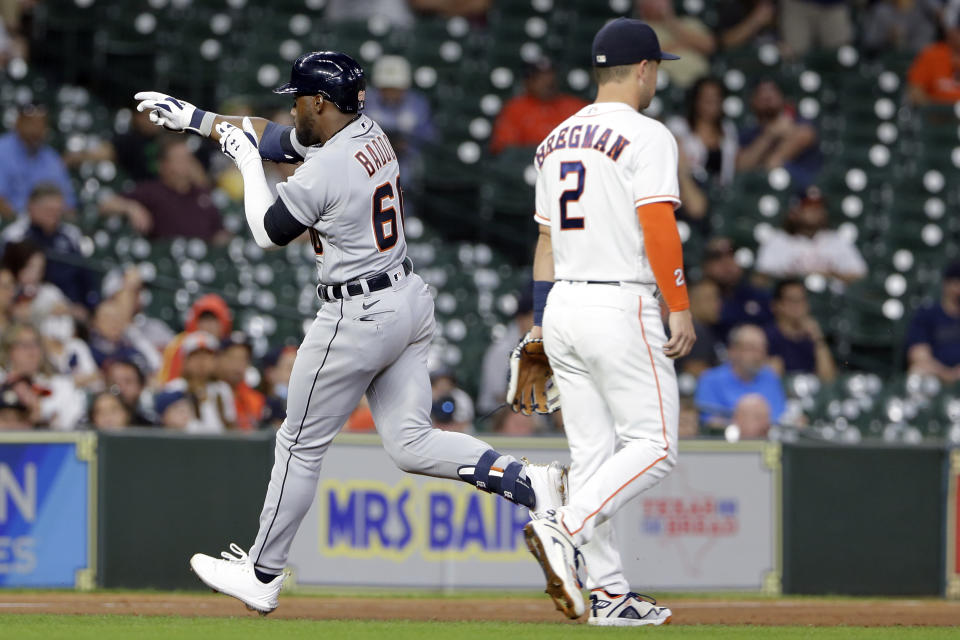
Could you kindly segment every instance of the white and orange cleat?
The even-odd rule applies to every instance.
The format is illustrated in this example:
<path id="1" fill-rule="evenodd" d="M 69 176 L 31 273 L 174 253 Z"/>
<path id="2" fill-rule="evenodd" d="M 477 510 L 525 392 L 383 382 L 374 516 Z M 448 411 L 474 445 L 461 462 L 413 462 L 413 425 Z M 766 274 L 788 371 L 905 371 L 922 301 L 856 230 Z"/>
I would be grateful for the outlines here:
<path id="1" fill-rule="evenodd" d="M 541 514 L 524 527 L 525 540 L 528 548 L 540 564 L 546 579 L 546 593 L 551 596 L 557 608 L 571 619 L 580 618 L 586 609 L 577 574 L 579 552 L 569 534 L 557 520 L 555 512 L 551 510 Z"/>

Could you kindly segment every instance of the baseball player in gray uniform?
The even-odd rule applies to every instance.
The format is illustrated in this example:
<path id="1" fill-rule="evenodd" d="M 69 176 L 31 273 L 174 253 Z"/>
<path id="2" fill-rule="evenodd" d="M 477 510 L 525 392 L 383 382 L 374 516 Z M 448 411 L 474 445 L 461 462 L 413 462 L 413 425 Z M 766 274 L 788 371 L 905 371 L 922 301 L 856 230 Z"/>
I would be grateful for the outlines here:
<path id="1" fill-rule="evenodd" d="M 323 304 L 298 351 L 290 382 L 286 418 L 276 436 L 275 460 L 255 542 L 247 554 L 235 543 L 218 558 L 196 553 L 189 563 L 202 582 L 266 615 L 277 606 L 290 544 L 315 495 L 323 454 L 365 392 L 386 452 L 402 470 L 414 473 L 463 480 L 536 511 L 559 507 L 564 500 L 566 472 L 558 463 L 531 465 L 494 451 L 489 445 L 468 435 L 434 429 L 430 422 L 431 394 L 426 357 L 435 326 L 431 294 L 406 257 L 403 223 L 403 201 L 396 155 L 386 135 L 374 121 L 362 114 L 365 78 L 357 62 L 341 52 L 306 53 L 293 64 L 290 81 L 275 91 L 295 96 L 295 127 L 283 127 L 266 120 L 220 116 L 158 92 L 137 93 L 138 111 L 150 110 L 153 122 L 173 131 L 190 131 L 219 140 L 223 152 L 235 161 L 244 179 L 244 212 L 255 242 L 264 249 L 284 246 L 307 230 L 314 247 Z M 260 160 L 303 163 L 272 199 Z"/>

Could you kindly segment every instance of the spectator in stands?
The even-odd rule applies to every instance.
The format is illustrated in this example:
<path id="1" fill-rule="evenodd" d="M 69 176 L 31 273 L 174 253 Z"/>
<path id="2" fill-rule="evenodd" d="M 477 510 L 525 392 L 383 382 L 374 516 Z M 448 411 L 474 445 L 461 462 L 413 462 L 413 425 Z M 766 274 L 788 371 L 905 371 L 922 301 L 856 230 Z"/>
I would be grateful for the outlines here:
<path id="1" fill-rule="evenodd" d="M 782 230 L 776 230 L 759 245 L 757 258 L 756 271 L 775 278 L 804 277 L 811 274 L 818 274 L 845 282 L 851 282 L 863 278 L 867 272 L 867 266 L 855 244 L 837 230 L 829 228 L 828 212 L 821 190 L 811 185 L 796 200 L 784 220 Z"/>
<path id="2" fill-rule="evenodd" d="M 908 365 L 910 372 L 937 376 L 947 384 L 960 381 L 960 261 L 948 265 L 943 272 L 941 297 L 938 302 L 922 306 L 915 313 L 908 326 L 905 343 Z"/>
<path id="3" fill-rule="evenodd" d="M 124 196 L 111 196 L 101 202 L 101 211 L 108 215 L 125 215 L 134 229 L 152 239 L 167 239 L 177 237 L 199 238 L 215 244 L 222 244 L 230 238 L 229 233 L 223 228 L 221 215 L 213 201 L 207 176 L 202 166 L 190 150 L 184 138 L 170 137 L 162 140 L 158 158 L 158 179 L 139 183 L 133 190 Z"/>
<path id="4" fill-rule="evenodd" d="M 776 20 L 777 10 L 776 3 L 772 0 L 720 0 L 717 4 L 718 31 L 721 45 L 724 49 L 735 49 L 745 46 L 777 43 L 778 39 Z"/>
<path id="5" fill-rule="evenodd" d="M 143 283 L 139 269 L 135 267 L 129 267 L 124 270 L 116 269 L 107 273 L 102 282 L 102 299 L 116 302 L 123 316 L 127 320 L 126 339 L 145 353 L 160 353 L 174 340 L 175 334 L 165 322 L 157 318 L 147 316 L 143 309 L 142 295 Z M 150 371 L 154 371 L 160 367 L 160 361 L 150 360 L 148 364 Z"/>
<path id="6" fill-rule="evenodd" d="M 35 185 L 28 198 L 26 217 L 21 217 L 5 229 L 0 237 L 4 243 L 30 241 L 46 253 L 46 266 L 44 279 L 54 285 L 77 306 L 76 313 L 84 318 L 99 300 L 99 282 L 94 272 L 83 263 L 85 258 L 81 245 L 83 234 L 78 227 L 63 221 L 68 206 L 59 186 L 55 184 L 42 182 Z"/>
<path id="7" fill-rule="evenodd" d="M 719 286 L 713 281 L 705 278 L 692 285 L 689 290 L 690 309 L 697 338 L 693 348 L 688 355 L 677 361 L 677 371 L 699 377 L 705 370 L 719 365 L 722 345 L 716 338 L 714 327 L 720 322 L 722 303 Z"/>
<path id="8" fill-rule="evenodd" d="M 724 118 L 723 110 L 724 90 L 722 83 L 714 77 L 702 77 L 688 91 L 685 117 L 675 116 L 668 119 L 666 124 L 677 139 L 679 148 L 696 181 L 703 186 L 709 183 L 728 185 L 734 179 L 738 149 L 738 132 L 732 121 Z"/>
<path id="9" fill-rule="evenodd" d="M 445 17 L 454 17 L 458 16 L 467 18 L 477 21 L 485 20 L 487 13 L 493 4 L 493 0 L 408 0 L 412 8 L 420 13 L 435 14 Z"/>
<path id="10" fill-rule="evenodd" d="M 101 303 L 95 310 L 90 328 L 89 343 L 94 359 L 101 368 L 107 360 L 122 359 L 129 359 L 135 362 L 145 371 L 154 371 L 160 358 L 151 345 L 145 343 L 133 344 L 126 335 L 129 324 L 129 317 L 124 313 L 122 307 L 115 301 L 109 300 Z"/>
<path id="11" fill-rule="evenodd" d="M 119 395 L 111 391 L 104 391 L 97 394 L 92 400 L 89 419 L 90 424 L 97 430 L 112 431 L 124 429 L 132 425 L 132 411 Z"/>
<path id="12" fill-rule="evenodd" d="M 707 193 L 701 183 L 697 180 L 685 154 L 681 152 L 678 155 L 678 185 L 682 203 L 675 213 L 677 220 L 683 220 L 696 229 L 700 235 L 709 235 L 710 227 L 707 215 L 709 211 L 709 202 Z"/>
<path id="13" fill-rule="evenodd" d="M 195 331 L 185 337 L 181 346 L 183 357 L 182 376 L 164 386 L 163 391 L 179 391 L 184 393 L 190 401 L 193 413 L 188 431 L 209 434 L 221 433 L 236 426 L 236 407 L 230 386 L 216 377 L 218 341 L 214 336 L 204 331 Z"/>
<path id="14" fill-rule="evenodd" d="M 836 365 L 819 323 L 811 316 L 805 285 L 800 279 L 786 279 L 778 282 L 774 288 L 772 307 L 775 320 L 765 327 L 771 365 L 778 375 L 804 373 L 813 373 L 824 383 L 832 382 L 836 376 Z"/>
<path id="15" fill-rule="evenodd" d="M 819 147 L 818 133 L 813 123 L 798 116 L 791 106 L 787 105 L 782 92 L 778 85 L 772 79 L 764 79 L 757 84 L 751 95 L 751 109 L 756 123 L 740 132 L 740 148 L 737 158 L 737 169 L 741 171 L 752 170 L 770 170 L 780 167 L 786 168 L 795 186 L 802 189 L 814 182 L 822 164 L 822 156 Z"/>
<path id="16" fill-rule="evenodd" d="M 43 251 L 29 240 L 8 243 L 4 248 L 0 267 L 8 270 L 14 274 L 16 285 L 16 293 L 10 315 L 16 320 L 28 322 L 33 305 L 44 306 L 70 303 L 56 286 L 44 281 L 44 276 L 46 269 L 46 259 Z"/>
<path id="17" fill-rule="evenodd" d="M 297 349 L 291 345 L 271 350 L 262 361 L 263 381 L 262 390 L 266 398 L 266 408 L 263 422 L 264 426 L 278 427 L 285 418 L 287 393 Z"/>
<path id="18" fill-rule="evenodd" d="M 26 60 L 29 56 L 29 41 L 25 34 L 24 23 L 32 17 L 32 12 L 37 0 L 3 0 L 0 4 L 0 23 L 6 33 L 7 42 L 3 47 L 6 56 L 13 58 L 21 58 Z M 5 59 L 2 65 L 6 65 Z"/>
<path id="19" fill-rule="evenodd" d="M 865 51 L 872 54 L 880 54 L 895 51 L 917 54 L 935 39 L 941 2 L 937 0 L 877 0 L 866 12 L 862 29 L 862 43 Z"/>
<path id="20" fill-rule="evenodd" d="M 802 57 L 814 48 L 835 49 L 852 42 L 853 32 L 849 8 L 846 0 L 781 0 L 780 9 L 780 26 L 784 49 L 787 55 Z"/>
<path id="21" fill-rule="evenodd" d="M 160 144 L 163 137 L 163 129 L 150 122 L 150 112 L 133 110 L 128 130 L 114 137 L 112 142 L 118 167 L 132 180 L 139 182 L 155 179 L 158 174 L 158 159 L 160 151 Z"/>
<path id="22" fill-rule="evenodd" d="M 431 385 L 433 402 L 431 416 L 435 428 L 466 433 L 472 433 L 475 414 L 472 400 L 468 394 L 457 386 L 456 379 L 452 369 L 445 366 L 431 373 Z"/>
<path id="23" fill-rule="evenodd" d="M 238 429 L 247 431 L 258 429 L 264 413 L 265 399 L 264 395 L 246 384 L 246 375 L 251 366 L 252 348 L 246 335 L 238 330 L 230 334 L 226 340 L 221 343 L 217 366 L 218 378 L 230 386 L 235 403 L 236 425 Z"/>
<path id="24" fill-rule="evenodd" d="M 12 316 L 14 299 L 17 289 L 16 278 L 13 272 L 8 268 L 0 264 L 0 336 L 6 331 L 12 321 Z"/>
<path id="25" fill-rule="evenodd" d="M 482 368 L 477 400 L 477 408 L 479 412 L 485 414 L 493 411 L 505 401 L 509 372 L 509 359 L 512 352 L 522 338 L 533 326 L 533 304 L 532 285 L 528 282 L 517 300 L 517 305 L 512 322 L 506 325 L 502 334 L 487 347 L 482 362 Z"/>
<path id="26" fill-rule="evenodd" d="M 373 87 L 366 89 L 365 113 L 376 121 L 388 135 L 399 161 L 401 175 L 408 190 L 413 191 L 412 185 L 418 184 L 422 178 L 421 150 L 424 144 L 435 141 L 437 136 L 429 103 L 426 97 L 417 91 L 411 89 L 411 71 L 409 62 L 401 56 L 385 55 L 378 59 L 373 66 L 372 79 Z"/>
<path id="27" fill-rule="evenodd" d="M 726 342 L 728 334 L 733 327 L 742 324 L 750 324 L 765 325 L 774 319 L 770 310 L 770 296 L 768 292 L 751 284 L 743 269 L 736 261 L 734 248 L 731 239 L 717 236 L 706 243 L 703 260 L 703 276 L 719 286 L 722 301 L 720 321 L 713 327 L 716 339 Z"/>
<path id="28" fill-rule="evenodd" d="M 932 104 L 948 104 L 960 101 L 960 4 L 950 4 L 944 12 L 943 19 L 945 40 L 927 45 L 915 58 L 908 72 L 909 97 L 912 102 L 919 105 Z"/>
<path id="29" fill-rule="evenodd" d="M 0 431 L 24 430 L 33 429 L 30 413 L 30 409 L 17 390 L 25 386 L 21 384 L 12 385 L 4 383 L 0 385 Z"/>
<path id="30" fill-rule="evenodd" d="M 392 28 L 402 30 L 411 28 L 414 24 L 414 15 L 407 0 L 327 0 L 324 18 L 331 23 L 346 22 L 361 22 L 365 23 L 373 16 L 384 19 Z"/>
<path id="31" fill-rule="evenodd" d="M 206 294 L 195 301 L 188 312 L 185 323 L 185 330 L 171 340 L 163 352 L 163 362 L 158 375 L 158 381 L 164 383 L 179 377 L 182 364 L 182 355 L 180 348 L 182 342 L 188 334 L 197 331 L 204 331 L 214 336 L 221 341 L 226 339 L 232 330 L 232 314 L 226 302 L 218 294 Z"/>
<path id="32" fill-rule="evenodd" d="M 154 400 L 154 408 L 159 419 L 160 427 L 191 433 L 204 433 L 204 425 L 197 417 L 191 400 L 183 390 L 171 390 L 157 393 Z"/>
<path id="33" fill-rule="evenodd" d="M 727 362 L 704 372 L 699 381 L 695 396 L 695 402 L 701 413 L 701 424 L 713 429 L 725 427 L 730 422 L 741 399 L 750 394 L 758 394 L 766 400 L 774 421 L 779 419 L 785 408 L 786 399 L 778 376 L 767 363 L 768 357 L 765 331 L 754 325 L 742 325 L 731 331 Z"/>
<path id="34" fill-rule="evenodd" d="M 10 218 L 25 211 L 29 194 L 38 183 L 45 182 L 55 183 L 60 189 L 70 210 L 75 209 L 77 204 L 76 197 L 65 166 L 58 153 L 46 143 L 48 135 L 47 109 L 41 106 L 29 105 L 20 108 L 14 130 L 0 136 L 0 218 Z"/>
<path id="35" fill-rule="evenodd" d="M 672 0 L 635 0 L 635 14 L 650 25 L 655 32 L 663 50 L 671 52 L 681 57 L 675 63 L 663 68 L 662 72 L 668 75 L 672 84 L 681 88 L 688 88 L 697 79 L 709 72 L 709 57 L 716 51 L 717 42 L 712 32 L 702 21 L 692 16 L 678 17 L 675 12 Z"/>
<path id="36" fill-rule="evenodd" d="M 32 424 L 36 426 L 49 426 L 58 430 L 70 430 L 75 428 L 86 414 L 86 398 L 83 392 L 77 389 L 71 377 L 54 373 L 44 351 L 42 338 L 37 329 L 28 324 L 13 324 L 0 339 L 0 377 L 5 384 L 15 387 L 18 395 L 29 411 Z"/>
<path id="37" fill-rule="evenodd" d="M 560 123 L 588 104 L 576 96 L 559 93 L 557 85 L 556 72 L 551 61 L 544 57 L 527 67 L 524 82 L 524 93 L 511 99 L 506 103 L 495 121 L 490 146 L 490 152 L 496 154 L 510 147 L 532 147 L 537 145 Z"/>
<path id="38" fill-rule="evenodd" d="M 357 406 L 350 414 L 342 430 L 347 432 L 360 433 L 371 433 L 375 431 L 376 427 L 366 394 L 361 399 Z"/>
<path id="39" fill-rule="evenodd" d="M 154 422 L 148 417 L 145 408 L 145 396 L 150 395 L 146 390 L 146 380 L 143 371 L 134 360 L 119 358 L 106 361 L 103 367 L 107 389 L 113 393 L 117 394 L 121 399 L 131 410 L 131 424 L 138 426 L 148 426 Z"/>
<path id="40" fill-rule="evenodd" d="M 739 428 L 739 440 L 762 440 L 767 438 L 771 424 L 771 410 L 770 405 L 764 396 L 758 393 L 749 393 L 741 398 L 735 407 L 731 422 Z"/>
<path id="41" fill-rule="evenodd" d="M 82 340 L 76 337 L 76 324 L 68 306 L 62 302 L 37 300 L 31 306 L 31 322 L 40 332 L 47 358 L 54 373 L 70 376 L 78 388 L 89 389 L 99 386 L 102 380 L 99 370 L 88 345 Z"/>

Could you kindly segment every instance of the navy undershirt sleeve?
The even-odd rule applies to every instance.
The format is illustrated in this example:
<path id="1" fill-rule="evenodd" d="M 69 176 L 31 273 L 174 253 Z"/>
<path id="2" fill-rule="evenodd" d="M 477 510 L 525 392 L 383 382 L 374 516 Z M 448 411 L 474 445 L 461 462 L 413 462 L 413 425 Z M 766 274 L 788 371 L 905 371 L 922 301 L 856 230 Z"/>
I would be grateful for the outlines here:
<path id="1" fill-rule="evenodd" d="M 267 209 L 264 219 L 264 227 L 270 240 L 277 246 L 285 246 L 302 234 L 308 227 L 295 219 L 280 197 Z"/>

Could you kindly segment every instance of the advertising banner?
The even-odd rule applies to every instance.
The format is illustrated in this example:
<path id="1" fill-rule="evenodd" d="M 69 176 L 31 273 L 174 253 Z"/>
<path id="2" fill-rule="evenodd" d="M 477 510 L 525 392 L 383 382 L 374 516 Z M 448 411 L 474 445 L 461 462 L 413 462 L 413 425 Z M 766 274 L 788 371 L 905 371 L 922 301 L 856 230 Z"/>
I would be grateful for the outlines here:
<path id="1" fill-rule="evenodd" d="M 946 561 L 945 593 L 948 598 L 955 599 L 960 599 L 960 532 L 958 532 L 958 513 L 960 513 L 960 448 L 950 451 L 949 462 L 946 512 L 947 518 L 947 533 L 945 537 L 946 551 L 945 555 Z"/>
<path id="2" fill-rule="evenodd" d="M 95 461 L 96 441 L 93 434 L 21 433 L 0 434 L 0 587 L 72 587 L 89 588 L 93 586 L 95 542 Z"/>
<path id="3" fill-rule="evenodd" d="M 524 545 L 522 530 L 529 518 L 527 510 L 460 482 L 404 474 L 395 467 L 381 447 L 377 436 L 340 435 L 326 456 L 317 496 L 292 546 L 290 562 L 297 584 L 439 588 L 542 588 L 543 575 Z M 778 591 L 779 587 L 779 447 L 767 444 L 682 443 L 679 466 L 657 487 L 632 501 L 614 519 L 626 574 L 637 589 L 733 589 Z M 568 464 L 570 455 L 562 439 L 495 439 L 496 450 L 545 462 L 555 459 Z"/>

